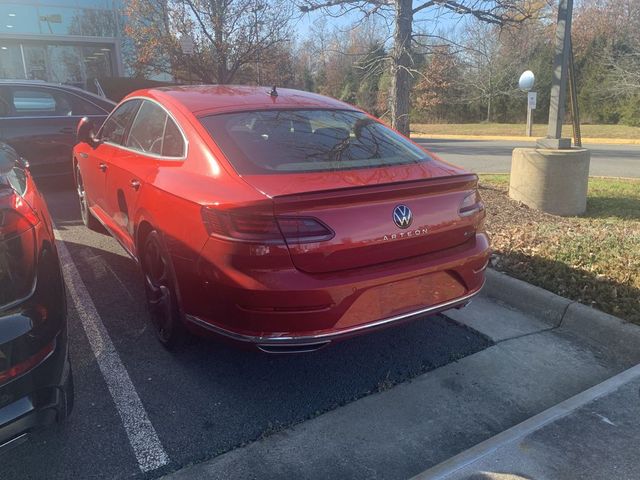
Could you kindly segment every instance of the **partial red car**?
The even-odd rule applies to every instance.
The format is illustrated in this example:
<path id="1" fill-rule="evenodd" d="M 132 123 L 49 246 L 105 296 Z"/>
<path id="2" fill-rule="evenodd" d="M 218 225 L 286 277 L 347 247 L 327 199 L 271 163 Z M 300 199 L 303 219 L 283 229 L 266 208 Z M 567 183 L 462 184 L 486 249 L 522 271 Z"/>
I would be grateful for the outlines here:
<path id="1" fill-rule="evenodd" d="M 208 332 L 270 352 L 315 351 L 331 342 L 466 304 L 482 288 L 490 247 L 483 225 L 485 212 L 477 187 L 477 176 L 442 161 L 366 113 L 340 101 L 303 91 L 240 86 L 191 86 L 136 91 L 120 103 L 97 132 L 88 118 L 80 122 L 73 161 L 83 221 L 89 228 L 105 227 L 141 266 L 151 318 L 160 341 L 167 347 L 178 343 L 186 332 Z"/>

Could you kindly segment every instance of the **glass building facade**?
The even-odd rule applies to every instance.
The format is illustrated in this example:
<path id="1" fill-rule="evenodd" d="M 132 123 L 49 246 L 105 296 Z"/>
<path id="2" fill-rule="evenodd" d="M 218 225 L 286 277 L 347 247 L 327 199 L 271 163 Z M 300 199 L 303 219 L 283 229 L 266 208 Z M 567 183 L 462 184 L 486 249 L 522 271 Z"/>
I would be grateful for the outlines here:
<path id="1" fill-rule="evenodd" d="M 95 78 L 123 75 L 121 52 L 122 41 L 119 10 L 121 6 L 120 0 L 72 0 L 8 1 L 0 0 L 0 79 L 35 79 L 74 85 L 84 88 L 90 87 Z"/>

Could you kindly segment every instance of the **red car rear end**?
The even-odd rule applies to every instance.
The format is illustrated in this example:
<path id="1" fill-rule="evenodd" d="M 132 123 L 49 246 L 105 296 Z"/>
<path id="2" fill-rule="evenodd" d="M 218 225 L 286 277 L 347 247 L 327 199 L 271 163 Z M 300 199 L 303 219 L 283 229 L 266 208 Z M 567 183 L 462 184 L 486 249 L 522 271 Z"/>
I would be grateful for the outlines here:
<path id="1" fill-rule="evenodd" d="M 484 208 L 477 190 L 477 177 L 442 161 L 353 107 L 316 95 L 283 89 L 277 97 L 258 87 L 196 87 L 191 89 L 153 90 L 135 96 L 161 108 L 178 125 L 188 149 L 179 162 L 142 150 L 139 171 L 132 170 L 115 189 L 125 189 L 124 180 L 135 181 L 135 198 L 113 215 L 91 200 L 114 194 L 85 191 L 91 211 L 141 262 L 148 284 L 154 285 L 154 262 L 164 271 L 159 277 L 171 279 L 148 293 L 152 313 L 160 311 L 192 330 L 205 330 L 273 352 L 313 350 L 339 339 L 464 304 L 481 289 L 489 253 L 489 241 L 483 230 Z M 121 154 L 134 164 L 135 150 L 145 146 L 162 150 L 173 138 L 145 139 L 146 132 L 136 126 L 135 114 L 123 133 Z M 79 156 L 99 155 L 100 138 L 91 152 L 87 144 L 75 147 Z M 110 170 L 114 155 L 112 141 L 101 165 Z M 150 231 L 159 239 L 155 247 L 145 240 Z M 148 252 L 162 251 L 152 261 Z"/>

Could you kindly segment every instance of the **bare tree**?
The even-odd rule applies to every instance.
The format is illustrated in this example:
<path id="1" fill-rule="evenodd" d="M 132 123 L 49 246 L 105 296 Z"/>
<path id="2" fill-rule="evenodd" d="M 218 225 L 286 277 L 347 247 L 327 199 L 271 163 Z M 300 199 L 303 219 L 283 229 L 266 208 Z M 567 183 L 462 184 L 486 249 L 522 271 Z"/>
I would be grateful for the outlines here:
<path id="1" fill-rule="evenodd" d="M 409 135 L 410 129 L 409 120 L 411 77 L 416 70 L 412 48 L 418 37 L 426 35 L 414 33 L 414 24 L 427 16 L 434 18 L 443 15 L 462 17 L 473 17 L 483 22 L 500 25 L 522 21 L 530 16 L 532 2 L 525 0 L 355 0 L 296 0 L 303 13 L 321 9 L 331 15 L 339 15 L 352 12 L 359 12 L 365 18 L 377 15 L 393 20 L 393 45 L 390 56 L 391 73 L 392 79 L 390 89 L 390 109 L 392 126 L 405 135 Z"/>
<path id="2" fill-rule="evenodd" d="M 640 95 L 640 45 L 638 45 L 637 50 L 628 52 L 615 56 L 610 53 L 608 53 L 605 59 L 605 65 L 610 69 L 608 78 L 609 82 L 609 88 L 612 94 L 617 95 Z"/>
<path id="3" fill-rule="evenodd" d="M 199 81 L 224 84 L 232 82 L 240 70 L 250 67 L 255 70 L 256 78 L 260 78 L 260 62 L 272 58 L 271 53 L 289 40 L 291 33 L 290 21 L 293 13 L 291 3 L 285 0 L 129 0 L 126 8 L 127 24 L 125 28 L 135 47 L 134 69 L 144 72 L 163 72 L 181 75 L 194 75 Z M 181 50 L 180 38 L 189 37 L 194 43 L 194 54 L 187 56 Z"/>
<path id="4" fill-rule="evenodd" d="M 465 92 L 463 100 L 468 103 L 479 102 L 486 107 L 486 121 L 491 122 L 495 99 L 502 97 L 508 97 L 516 95 L 518 91 L 515 80 L 520 72 L 521 64 L 520 58 L 505 51 L 505 47 L 502 43 L 499 27 L 474 20 L 467 25 L 464 36 L 465 49 L 461 57 L 462 62 L 465 67 L 465 76 L 460 80 L 464 85 L 463 92 Z"/>

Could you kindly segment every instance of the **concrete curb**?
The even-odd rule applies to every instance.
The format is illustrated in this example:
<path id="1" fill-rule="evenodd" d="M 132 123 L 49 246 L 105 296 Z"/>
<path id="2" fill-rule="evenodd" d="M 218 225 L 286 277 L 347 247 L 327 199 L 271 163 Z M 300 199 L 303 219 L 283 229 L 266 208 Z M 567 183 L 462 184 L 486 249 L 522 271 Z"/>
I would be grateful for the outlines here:
<path id="1" fill-rule="evenodd" d="M 538 287 L 496 271 L 492 269 L 486 269 L 486 283 L 482 293 L 486 296 L 490 297 L 521 311 L 529 313 L 553 327 L 558 327 L 571 332 L 589 341 L 605 345 L 609 348 L 619 350 L 620 354 L 626 354 L 627 350 L 635 349 L 640 337 L 640 326 L 587 306 L 576 301 L 570 300 Z"/>
<path id="2" fill-rule="evenodd" d="M 427 134 L 415 132 L 411 132 L 411 139 L 432 139 L 455 140 L 476 140 L 499 141 L 508 141 L 535 142 L 539 137 L 514 136 L 510 135 L 462 135 L 440 134 Z M 582 144 L 588 144 L 633 145 L 640 145 L 640 139 L 623 139 L 609 138 L 587 137 L 582 139 Z"/>
<path id="3" fill-rule="evenodd" d="M 486 283 L 483 291 L 484 295 L 491 297 L 509 305 L 520 311 L 528 312 L 554 327 L 559 326 L 572 301 L 541 288 L 491 269 L 486 269 Z"/>

